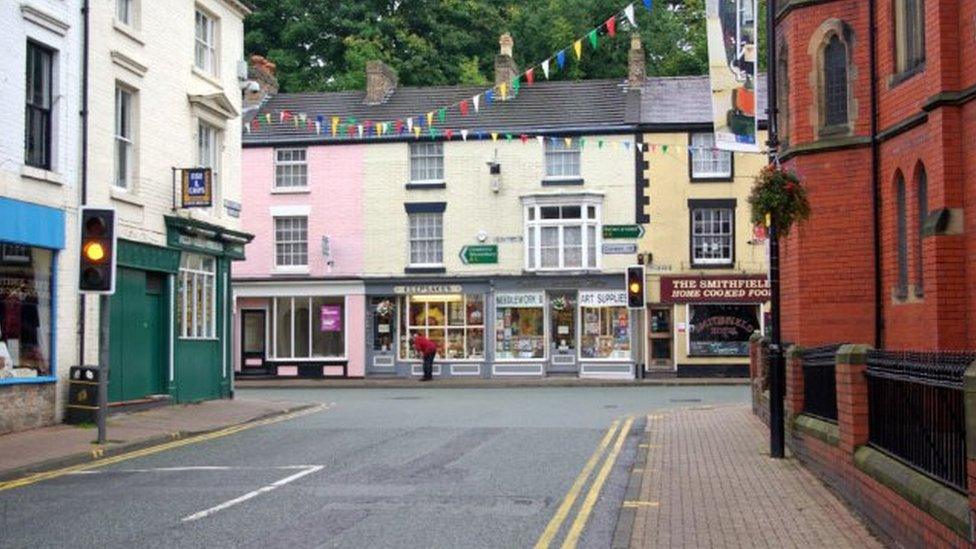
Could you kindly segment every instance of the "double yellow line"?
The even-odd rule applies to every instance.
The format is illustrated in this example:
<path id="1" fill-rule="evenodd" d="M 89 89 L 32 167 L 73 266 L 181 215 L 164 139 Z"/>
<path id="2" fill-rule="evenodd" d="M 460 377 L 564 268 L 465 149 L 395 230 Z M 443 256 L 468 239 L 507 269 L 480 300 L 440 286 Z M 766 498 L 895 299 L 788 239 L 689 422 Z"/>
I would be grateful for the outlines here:
<path id="1" fill-rule="evenodd" d="M 572 549 L 576 547 L 588 519 L 592 512 L 600 492 L 610 473 L 634 421 L 634 417 L 627 417 L 622 424 L 619 419 L 613 422 L 567 493 L 556 512 L 536 544 L 534 549 L 548 549 L 557 535 L 569 515 L 592 472 L 610 444 L 616 433 L 616 439 L 591 485 L 571 525 L 562 545 L 562 549 Z"/>
<path id="2" fill-rule="evenodd" d="M 172 441 L 95 461 L 31 475 L 18 479 L 0 483 L 0 492 L 37 483 L 81 471 L 88 470 L 158 453 L 169 450 L 197 443 L 224 437 L 243 431 L 292 419 L 328 409 L 328 405 L 318 405 L 298 411 L 238 425 L 215 431 Z M 93 457 L 98 457 L 101 448 L 93 451 Z"/>

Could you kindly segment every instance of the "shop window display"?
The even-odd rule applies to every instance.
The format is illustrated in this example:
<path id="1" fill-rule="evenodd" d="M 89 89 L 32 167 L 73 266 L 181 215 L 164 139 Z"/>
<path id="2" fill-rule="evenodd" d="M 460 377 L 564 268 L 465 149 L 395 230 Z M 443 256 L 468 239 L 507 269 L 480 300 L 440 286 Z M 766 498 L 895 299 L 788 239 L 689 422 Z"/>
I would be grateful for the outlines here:
<path id="1" fill-rule="evenodd" d="M 8 243 L 0 243 L 0 379 L 44 377 L 52 374 L 50 360 L 52 299 L 51 292 L 53 251 Z"/>
<path id="2" fill-rule="evenodd" d="M 749 355 L 749 339 L 754 332 L 761 329 L 760 318 L 760 309 L 758 305 L 716 305 L 689 305 L 689 355 L 697 356 L 745 357 Z"/>
<path id="3" fill-rule="evenodd" d="M 582 321 L 581 356 L 585 359 L 630 359 L 631 355 L 629 316 L 627 308 L 618 306 L 608 307 L 585 307 L 581 309 Z"/>
<path id="4" fill-rule="evenodd" d="M 512 360 L 543 359 L 545 355 L 545 327 L 544 296 L 540 293 L 528 294 L 496 294 L 496 348 L 495 352 L 497 360 Z"/>
<path id="5" fill-rule="evenodd" d="M 273 332 L 274 336 L 274 356 L 278 359 L 317 359 L 340 358 L 345 356 L 344 298 L 339 297 L 286 297 L 275 299 Z"/>
<path id="6" fill-rule="evenodd" d="M 437 357 L 441 359 L 456 360 L 478 360 L 484 358 L 484 298 L 480 295 L 415 295 L 407 298 L 405 326 L 401 333 L 400 355 L 402 359 L 420 360 L 419 356 L 409 343 L 412 334 L 421 334 L 432 340 L 438 347 Z"/>

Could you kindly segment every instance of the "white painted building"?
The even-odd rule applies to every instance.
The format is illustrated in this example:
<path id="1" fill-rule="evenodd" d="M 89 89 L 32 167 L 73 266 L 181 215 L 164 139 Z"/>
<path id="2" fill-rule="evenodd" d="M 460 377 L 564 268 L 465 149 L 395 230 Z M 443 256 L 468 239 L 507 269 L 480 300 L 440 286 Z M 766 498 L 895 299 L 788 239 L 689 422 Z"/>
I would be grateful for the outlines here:
<path id="1" fill-rule="evenodd" d="M 78 313 L 76 292 L 77 254 L 76 215 L 80 189 L 80 107 L 82 63 L 82 23 L 81 0 L 7 0 L 0 3 L 0 48 L 4 53 L 4 66 L 0 77 L 0 177 L 0 433 L 48 424 L 60 417 L 58 390 L 71 364 L 77 363 L 77 327 Z"/>

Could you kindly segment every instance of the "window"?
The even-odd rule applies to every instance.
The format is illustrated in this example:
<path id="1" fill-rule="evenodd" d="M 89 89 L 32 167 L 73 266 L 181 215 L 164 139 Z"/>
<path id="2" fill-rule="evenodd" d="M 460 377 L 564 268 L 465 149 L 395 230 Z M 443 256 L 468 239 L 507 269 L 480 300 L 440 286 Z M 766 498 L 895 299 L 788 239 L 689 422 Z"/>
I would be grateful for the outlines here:
<path id="1" fill-rule="evenodd" d="M 444 155 L 442 142 L 410 143 L 410 179 L 412 183 L 439 183 L 444 181 Z"/>
<path id="2" fill-rule="evenodd" d="M 121 189 L 130 189 L 132 184 L 134 155 L 133 150 L 132 111 L 132 93 L 122 88 L 116 87 L 115 110 L 115 170 L 114 185 Z"/>
<path id="3" fill-rule="evenodd" d="M 52 290 L 54 253 L 50 250 L 0 241 L 0 383 L 14 383 L 21 379 L 52 376 L 51 352 L 52 334 Z"/>
<path id="4" fill-rule="evenodd" d="M 308 180 L 307 150 L 302 148 L 297 149 L 275 149 L 275 189 L 307 189 Z"/>
<path id="5" fill-rule="evenodd" d="M 581 359 L 611 360 L 618 359 L 629 360 L 631 356 L 630 325 L 626 293 L 622 291 L 599 291 L 597 292 L 580 292 L 580 311 L 582 322 L 580 350 Z"/>
<path id="6" fill-rule="evenodd" d="M 52 89 L 54 52 L 28 40 L 27 47 L 26 76 L 25 146 L 25 164 L 45 170 L 51 170 L 52 128 Z"/>
<path id="7" fill-rule="evenodd" d="M 730 207 L 693 207 L 691 212 L 692 236 L 692 264 L 696 266 L 709 265 L 731 266 L 734 260 L 734 209 Z"/>
<path id="8" fill-rule="evenodd" d="M 345 357 L 345 303 L 343 297 L 279 297 L 274 300 L 273 350 L 275 359 L 332 359 Z"/>
<path id="9" fill-rule="evenodd" d="M 215 23 L 214 19 L 198 10 L 195 15 L 195 66 L 199 69 L 209 74 L 216 74 L 217 69 L 216 64 L 215 27 Z"/>
<path id="10" fill-rule="evenodd" d="M 894 0 L 895 8 L 895 54 L 896 72 L 901 73 L 909 71 L 922 65 L 925 60 L 925 17 L 924 0 Z"/>
<path id="11" fill-rule="evenodd" d="M 600 227 L 598 204 L 576 203 L 571 205 L 546 205 L 534 204 L 526 206 L 525 222 L 526 226 L 526 270 L 583 269 L 597 269 L 599 256 L 597 252 Z"/>
<path id="12" fill-rule="evenodd" d="M 691 147 L 689 151 L 691 166 L 691 180 L 704 180 L 713 179 L 730 180 L 732 176 L 732 152 L 717 149 L 715 145 L 715 138 L 713 133 L 696 133 L 691 135 Z"/>
<path id="13" fill-rule="evenodd" d="M 437 344 L 439 358 L 453 360 L 483 360 L 485 355 L 484 350 L 484 321 L 484 296 L 474 294 L 464 295 L 458 294 L 447 295 L 412 295 L 406 298 L 405 317 L 404 327 L 406 331 L 401 331 L 400 358 L 406 360 L 416 360 L 420 359 L 410 344 L 410 338 L 415 334 L 422 334 Z"/>
<path id="14" fill-rule="evenodd" d="M 177 290 L 178 332 L 181 338 L 190 339 L 212 339 L 216 337 L 216 261 L 214 257 L 191 253 L 182 253 Z"/>
<path id="15" fill-rule="evenodd" d="M 120 22 L 131 26 L 133 23 L 133 0 L 116 0 L 116 19 Z"/>
<path id="16" fill-rule="evenodd" d="M 554 139 L 547 139 L 545 143 L 546 178 L 558 179 L 563 178 L 580 178 L 580 162 L 581 152 L 578 140 Z"/>
<path id="17" fill-rule="evenodd" d="M 835 33 L 829 40 L 824 50 L 824 87 L 823 91 L 824 97 L 824 122 L 826 126 L 844 125 L 848 123 L 848 80 L 847 47 Z"/>
<path id="18" fill-rule="evenodd" d="M 495 293 L 496 319 L 495 323 L 496 339 L 495 355 L 498 360 L 520 360 L 543 359 L 545 355 L 545 302 L 544 293 Z"/>
<path id="19" fill-rule="evenodd" d="M 198 162 L 200 167 L 212 169 L 212 175 L 213 193 L 215 197 L 219 189 L 220 151 L 220 131 L 216 128 L 206 123 L 201 121 L 198 126 Z"/>
<path id="20" fill-rule="evenodd" d="M 276 217 L 274 221 L 275 229 L 275 267 L 308 267 L 308 217 Z"/>
<path id="21" fill-rule="evenodd" d="M 907 205 L 905 181 L 900 172 L 896 177 L 897 237 L 897 278 L 896 297 L 903 299 L 907 297 L 908 289 L 908 247 L 907 240 L 908 236 L 907 219 Z"/>
<path id="22" fill-rule="evenodd" d="M 443 264 L 443 213 L 410 213 L 409 218 L 410 265 L 417 266 L 438 266 Z"/>
<path id="23" fill-rule="evenodd" d="M 927 175 L 924 166 L 920 165 L 916 176 L 917 180 L 917 208 L 918 215 L 917 219 L 918 229 L 917 233 L 916 262 L 916 281 L 915 292 L 917 297 L 924 297 L 924 255 L 923 248 L 924 226 L 928 213 L 927 184 Z"/>
<path id="24" fill-rule="evenodd" d="M 749 340 L 753 333 L 761 330 L 760 317 L 760 309 L 759 305 L 737 304 L 696 304 L 688 306 L 688 334 L 688 356 L 703 357 L 713 356 L 724 357 L 743 357 L 749 355 Z"/>

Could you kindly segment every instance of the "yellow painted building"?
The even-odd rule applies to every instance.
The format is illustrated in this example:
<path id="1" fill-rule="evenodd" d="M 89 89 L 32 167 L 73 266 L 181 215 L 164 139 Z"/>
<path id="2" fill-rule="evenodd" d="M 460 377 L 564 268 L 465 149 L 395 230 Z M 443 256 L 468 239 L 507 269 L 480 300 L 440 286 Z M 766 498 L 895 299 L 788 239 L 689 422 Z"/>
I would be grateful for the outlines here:
<path id="1" fill-rule="evenodd" d="M 748 198 L 755 177 L 767 162 L 764 153 L 732 153 L 715 149 L 710 119 L 709 86 L 707 77 L 649 79 L 643 90 L 641 120 L 642 138 L 646 151 L 642 158 L 643 182 L 641 194 L 646 232 L 640 243 L 647 275 L 648 313 L 646 327 L 647 370 L 676 373 L 680 376 L 747 376 L 749 335 L 756 330 L 764 330 L 768 303 L 768 284 L 766 280 L 766 243 L 762 234 L 756 235 L 751 223 Z M 759 143 L 765 143 L 765 131 L 759 131 Z M 760 105 L 764 100 L 764 90 L 760 87 Z"/>

